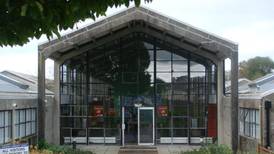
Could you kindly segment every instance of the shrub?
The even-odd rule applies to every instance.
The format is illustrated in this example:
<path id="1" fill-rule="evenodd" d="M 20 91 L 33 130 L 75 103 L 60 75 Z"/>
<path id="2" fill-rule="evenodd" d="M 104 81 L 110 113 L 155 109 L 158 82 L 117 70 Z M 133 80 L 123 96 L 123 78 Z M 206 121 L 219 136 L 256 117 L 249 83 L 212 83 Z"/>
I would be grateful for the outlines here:
<path id="1" fill-rule="evenodd" d="M 40 140 L 38 143 L 38 149 L 41 151 L 46 151 L 50 152 L 54 154 L 96 154 L 90 151 L 81 151 L 83 150 L 75 149 L 75 150 L 67 146 L 63 146 L 57 145 L 49 144 L 44 140 Z"/>
<path id="2" fill-rule="evenodd" d="M 224 145 L 221 145 L 214 144 L 210 145 L 204 146 L 199 149 L 196 149 L 192 151 L 181 152 L 181 154 L 232 154 L 232 150 L 228 147 Z"/>

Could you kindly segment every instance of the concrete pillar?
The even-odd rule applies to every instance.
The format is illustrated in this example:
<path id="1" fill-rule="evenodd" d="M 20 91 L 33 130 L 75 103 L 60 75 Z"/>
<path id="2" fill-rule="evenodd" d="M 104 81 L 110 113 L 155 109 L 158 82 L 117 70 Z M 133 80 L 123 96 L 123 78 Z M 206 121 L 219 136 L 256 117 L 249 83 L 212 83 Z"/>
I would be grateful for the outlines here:
<path id="1" fill-rule="evenodd" d="M 238 128 L 239 124 L 238 111 L 238 74 L 238 52 L 232 52 L 231 59 L 231 134 L 231 142 L 233 153 L 237 153 L 239 142 L 239 132 Z"/>
<path id="2" fill-rule="evenodd" d="M 38 53 L 38 115 L 38 140 L 46 139 L 45 138 L 45 57 L 40 50 Z"/>
<path id="3" fill-rule="evenodd" d="M 54 144 L 60 144 L 60 66 L 59 62 L 55 61 L 54 62 L 54 88 L 55 86 L 54 93 L 54 102 L 53 109 L 54 107 L 53 124 L 54 128 L 52 129 L 54 130 L 53 133 Z"/>
<path id="4" fill-rule="evenodd" d="M 224 80 L 224 62 L 225 61 L 222 60 L 218 61 L 217 72 L 217 126 L 218 144 L 224 144 L 223 138 L 224 140 L 223 123 L 223 96 L 224 86 L 223 88 Z"/>
<path id="5" fill-rule="evenodd" d="M 12 114 L 12 143 L 15 144 L 15 138 L 16 140 L 15 131 L 16 133 L 15 124 L 16 123 L 15 120 L 16 115 L 15 108 L 13 105 Z"/>

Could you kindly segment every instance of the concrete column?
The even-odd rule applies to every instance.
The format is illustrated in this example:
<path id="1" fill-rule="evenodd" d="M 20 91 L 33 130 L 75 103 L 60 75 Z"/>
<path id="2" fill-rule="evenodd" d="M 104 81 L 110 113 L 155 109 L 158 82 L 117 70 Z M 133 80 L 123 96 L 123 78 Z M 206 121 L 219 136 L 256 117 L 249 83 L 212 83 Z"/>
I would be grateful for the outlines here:
<path id="1" fill-rule="evenodd" d="M 53 130 L 53 134 L 54 144 L 60 144 L 60 66 L 59 62 L 55 61 L 54 62 L 54 88 L 55 86 L 54 93 L 54 102 L 53 109 L 54 107 L 53 124 L 54 128 Z"/>
<path id="2" fill-rule="evenodd" d="M 38 140 L 45 139 L 45 56 L 41 53 L 43 52 L 39 51 L 38 56 Z"/>
<path id="3" fill-rule="evenodd" d="M 239 132 L 238 128 L 239 124 L 238 111 L 238 74 L 238 52 L 232 52 L 231 59 L 231 134 L 231 142 L 233 153 L 237 154 L 236 153 L 238 149 L 239 141 Z"/>
<path id="4" fill-rule="evenodd" d="M 224 64 L 223 60 L 219 60 L 221 61 L 218 61 L 217 72 L 217 124 L 218 140 L 218 144 L 224 144 L 223 137 L 224 139 L 223 124 L 223 96 L 224 86 L 223 88 L 224 80 Z"/>
<path id="5" fill-rule="evenodd" d="M 16 129 L 15 128 L 15 122 L 16 124 L 15 120 L 16 114 L 14 107 L 15 108 L 13 105 L 12 114 L 12 143 L 15 144 L 15 137 L 16 139 L 15 133 Z"/>

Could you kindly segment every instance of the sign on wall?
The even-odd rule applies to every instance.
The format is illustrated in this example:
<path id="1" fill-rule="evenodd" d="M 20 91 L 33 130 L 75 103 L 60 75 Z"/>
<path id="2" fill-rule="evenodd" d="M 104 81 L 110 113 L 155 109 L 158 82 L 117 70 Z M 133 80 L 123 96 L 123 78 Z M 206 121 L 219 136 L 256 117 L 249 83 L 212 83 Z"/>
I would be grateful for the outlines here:
<path id="1" fill-rule="evenodd" d="M 158 105 L 158 109 L 157 112 L 158 110 L 158 115 L 164 117 L 168 116 L 168 106 L 164 105 L 160 105 L 159 107 Z"/>
<path id="2" fill-rule="evenodd" d="M 17 144 L 15 145 L 8 145 L 0 147 L 0 154 L 29 154 L 29 148 L 28 144 Z"/>

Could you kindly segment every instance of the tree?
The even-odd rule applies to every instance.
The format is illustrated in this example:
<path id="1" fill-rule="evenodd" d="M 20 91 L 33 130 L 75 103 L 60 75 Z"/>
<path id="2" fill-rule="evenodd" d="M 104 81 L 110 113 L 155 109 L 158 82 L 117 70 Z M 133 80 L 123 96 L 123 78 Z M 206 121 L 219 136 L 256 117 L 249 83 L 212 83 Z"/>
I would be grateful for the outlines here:
<path id="1" fill-rule="evenodd" d="M 43 33 L 50 39 L 54 34 L 60 37 L 59 30 L 65 30 L 69 28 L 73 28 L 74 24 L 79 21 L 82 21 L 88 18 L 92 18 L 94 20 L 99 16 L 104 15 L 108 7 L 117 7 L 123 5 L 128 7 L 130 2 L 134 1 L 136 6 L 139 6 L 141 0 L 0 0 L 0 46 L 12 45 L 22 45 L 27 42 L 32 38 L 39 39 Z M 149 2 L 153 0 L 143 0 L 146 2 Z"/>
<path id="2" fill-rule="evenodd" d="M 258 57 L 257 55 L 257 57 L 250 59 L 249 60 L 240 62 L 239 67 L 239 76 L 242 77 L 249 78 L 247 79 L 253 80 L 257 78 L 261 77 L 267 74 L 272 72 L 272 69 L 274 69 L 274 62 L 268 57 Z"/>

